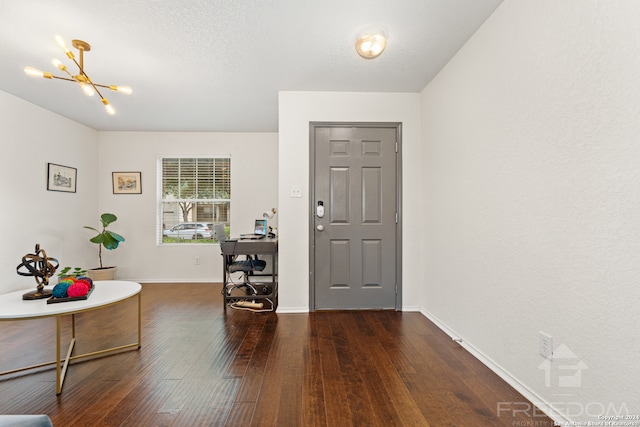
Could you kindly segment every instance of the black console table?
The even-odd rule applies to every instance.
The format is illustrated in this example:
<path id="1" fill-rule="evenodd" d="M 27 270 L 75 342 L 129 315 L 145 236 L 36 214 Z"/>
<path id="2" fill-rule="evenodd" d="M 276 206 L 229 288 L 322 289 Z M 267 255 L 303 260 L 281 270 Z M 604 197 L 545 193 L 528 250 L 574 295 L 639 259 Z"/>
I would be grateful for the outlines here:
<path id="1" fill-rule="evenodd" d="M 277 238 L 265 238 L 257 240 L 244 239 L 240 239 L 236 241 L 226 241 L 220 245 L 223 257 L 223 288 L 222 292 L 223 296 L 224 309 L 226 310 L 227 304 L 242 301 L 249 301 L 263 302 L 260 300 L 266 300 L 271 301 L 273 310 L 276 310 L 278 302 L 277 264 L 278 246 L 278 239 Z M 227 289 L 228 282 L 227 265 L 227 255 L 271 255 L 271 274 L 253 274 L 249 277 L 270 277 L 271 281 L 262 283 L 258 280 L 252 281 L 258 291 L 258 295 L 232 295 Z M 266 289 L 266 292 L 261 290 Z"/>

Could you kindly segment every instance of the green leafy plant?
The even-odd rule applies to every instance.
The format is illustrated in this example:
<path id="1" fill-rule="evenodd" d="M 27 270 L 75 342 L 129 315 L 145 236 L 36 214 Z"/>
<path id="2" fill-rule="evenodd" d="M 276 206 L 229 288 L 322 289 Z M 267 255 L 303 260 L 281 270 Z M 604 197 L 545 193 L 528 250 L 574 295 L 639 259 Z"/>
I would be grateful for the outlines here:
<path id="1" fill-rule="evenodd" d="M 83 227 L 97 232 L 98 235 L 90 239 L 90 242 L 97 244 L 99 248 L 98 254 L 99 256 L 100 269 L 103 269 L 102 256 L 102 247 L 104 247 L 108 250 L 112 250 L 118 248 L 119 244 L 125 241 L 124 237 L 114 232 L 106 229 L 108 226 L 117 220 L 117 218 L 114 214 L 108 213 L 104 213 L 101 215 L 102 231 L 89 226 L 85 226 Z"/>
<path id="2" fill-rule="evenodd" d="M 73 268 L 69 266 L 65 266 L 57 275 L 61 278 L 66 277 L 82 277 L 86 276 L 87 271 L 86 270 L 79 267 L 75 267 Z"/>

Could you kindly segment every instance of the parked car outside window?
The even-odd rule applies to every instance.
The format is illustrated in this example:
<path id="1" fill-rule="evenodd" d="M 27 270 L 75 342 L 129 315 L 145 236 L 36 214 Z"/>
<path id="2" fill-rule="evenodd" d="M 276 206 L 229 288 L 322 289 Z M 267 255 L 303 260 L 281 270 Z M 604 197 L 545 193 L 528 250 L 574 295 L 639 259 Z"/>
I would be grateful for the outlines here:
<path id="1" fill-rule="evenodd" d="M 213 233 L 206 223 L 188 222 L 179 224 L 167 230 L 163 231 L 163 236 L 181 239 L 213 239 Z"/>

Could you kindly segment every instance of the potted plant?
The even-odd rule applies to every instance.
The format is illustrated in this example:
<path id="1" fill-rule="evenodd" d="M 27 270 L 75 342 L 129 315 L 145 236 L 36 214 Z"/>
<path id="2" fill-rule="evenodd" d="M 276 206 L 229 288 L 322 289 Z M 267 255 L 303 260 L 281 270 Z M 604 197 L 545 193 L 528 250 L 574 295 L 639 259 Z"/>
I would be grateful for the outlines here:
<path id="1" fill-rule="evenodd" d="M 76 278 L 86 276 L 87 272 L 86 270 L 80 267 L 75 267 L 65 266 L 57 275 L 59 279 L 61 279 L 67 277 L 72 277 Z"/>
<path id="2" fill-rule="evenodd" d="M 85 226 L 83 227 L 94 231 L 99 234 L 92 238 L 91 237 L 90 242 L 97 244 L 99 249 L 98 250 L 99 261 L 100 267 L 91 269 L 88 270 L 88 276 L 93 280 L 113 280 L 117 267 L 104 267 L 102 260 L 102 246 L 108 250 L 116 249 L 120 243 L 125 241 L 124 237 L 114 232 L 107 229 L 109 225 L 116 221 L 117 217 L 113 214 L 109 213 L 103 213 L 101 216 L 102 231 L 89 226 Z"/>

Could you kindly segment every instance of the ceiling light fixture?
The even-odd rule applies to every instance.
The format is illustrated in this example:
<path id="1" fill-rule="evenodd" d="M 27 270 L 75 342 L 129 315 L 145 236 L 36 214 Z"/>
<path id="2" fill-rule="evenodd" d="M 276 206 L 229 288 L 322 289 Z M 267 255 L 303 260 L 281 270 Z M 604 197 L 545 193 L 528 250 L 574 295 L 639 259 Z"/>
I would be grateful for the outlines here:
<path id="1" fill-rule="evenodd" d="M 80 40 L 72 40 L 72 46 L 79 50 L 79 63 L 75 58 L 73 52 L 69 49 L 61 36 L 57 35 L 55 40 L 60 47 L 64 50 L 67 57 L 75 63 L 79 70 L 77 75 L 73 75 L 61 61 L 57 59 L 52 59 L 52 64 L 61 71 L 65 72 L 70 77 L 62 77 L 56 76 L 51 73 L 42 71 L 28 66 L 24 68 L 25 74 L 32 77 L 38 77 L 50 79 L 57 79 L 69 81 L 77 83 L 86 95 L 92 96 L 96 93 L 99 95 L 107 113 L 111 115 L 115 114 L 115 111 L 107 99 L 99 91 L 98 87 L 110 89 L 110 90 L 128 94 L 132 93 L 131 87 L 127 86 L 104 85 L 95 83 L 89 78 L 84 69 L 84 52 L 90 51 L 91 47 L 87 42 Z"/>
<path id="2" fill-rule="evenodd" d="M 369 31 L 359 36 L 356 41 L 356 51 L 362 58 L 369 59 L 377 58 L 384 50 L 386 46 L 386 37 L 383 31 Z"/>

